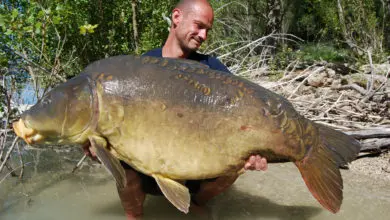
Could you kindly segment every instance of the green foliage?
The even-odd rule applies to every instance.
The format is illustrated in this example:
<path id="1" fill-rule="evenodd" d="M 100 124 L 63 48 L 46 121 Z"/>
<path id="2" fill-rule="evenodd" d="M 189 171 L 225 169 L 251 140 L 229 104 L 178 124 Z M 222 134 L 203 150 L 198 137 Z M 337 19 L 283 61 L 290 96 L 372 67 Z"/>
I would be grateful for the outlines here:
<path id="1" fill-rule="evenodd" d="M 351 62 L 350 53 L 346 49 L 338 48 L 333 45 L 329 44 L 318 44 L 304 44 L 300 46 L 300 48 L 294 50 L 290 47 L 285 46 L 280 48 L 273 58 L 269 63 L 271 70 L 276 71 L 281 69 L 285 69 L 292 61 L 297 60 L 305 64 L 310 65 L 317 62 L 325 61 L 331 63 L 340 63 Z"/>
<path id="2" fill-rule="evenodd" d="M 293 52 L 293 49 L 289 47 L 285 46 L 286 47 L 281 47 L 280 49 L 275 55 L 269 62 L 270 69 L 274 71 L 275 71 L 286 68 L 290 62 L 294 60 L 299 59 L 299 56 L 297 52 Z"/>
<path id="3" fill-rule="evenodd" d="M 259 38 L 266 34 L 266 21 L 263 16 L 263 13 L 265 9 L 265 2 L 263 1 L 252 0 L 240 1 L 215 0 L 210 2 L 215 10 L 215 16 L 213 29 L 210 32 L 208 39 L 203 46 L 209 51 L 213 48 L 219 48 L 219 54 L 230 52 L 240 44 L 239 42 L 250 42 Z M 233 46 L 226 46 L 231 45 Z"/>
<path id="4" fill-rule="evenodd" d="M 346 35 L 348 35 L 343 37 L 352 42 L 356 45 L 357 53 L 358 56 L 366 56 L 365 52 L 369 50 L 373 53 L 376 62 L 383 58 L 385 52 L 383 49 L 383 42 L 385 34 L 384 31 L 384 26 L 383 22 L 385 22 L 383 16 L 382 7 L 376 7 L 376 0 L 346 0 L 344 7 L 345 25 Z"/>
<path id="5" fill-rule="evenodd" d="M 46 8 L 35 1 L 21 1 L 10 1 L 6 6 L 0 8 L 2 16 L 5 21 L 2 26 L 2 30 L 4 33 L 0 39 L 0 44 L 11 61 L 12 68 L 20 69 L 14 75 L 29 73 L 34 78 L 35 86 L 49 87 L 59 82 L 61 77 L 65 78 L 75 75 L 77 63 L 69 63 L 66 67 L 59 64 L 59 57 L 70 57 L 70 51 L 64 51 L 65 36 L 60 35 L 60 30 L 66 28 L 67 24 L 60 22 L 70 17 L 70 12 L 62 9 L 61 5 L 61 1 L 53 1 L 51 5 L 47 6 Z"/>
<path id="6" fill-rule="evenodd" d="M 335 63 L 342 62 L 346 62 L 350 61 L 349 55 L 351 55 L 344 49 L 340 49 L 332 45 L 328 44 L 307 44 L 302 46 L 300 50 L 296 52 L 298 57 L 303 61 L 308 63 L 312 63 L 316 61 L 320 61 L 335 62 Z"/>
<path id="7" fill-rule="evenodd" d="M 301 7 L 297 7 L 295 13 L 296 19 L 297 21 L 294 26 L 292 23 L 292 32 L 298 36 L 308 40 L 322 40 L 327 41 L 331 39 L 338 39 L 341 35 L 340 30 L 339 19 L 337 11 L 337 5 L 336 0 L 304 0 L 299 2 Z"/>
<path id="8" fill-rule="evenodd" d="M 96 28 L 99 26 L 97 25 L 85 24 L 87 25 L 83 25 L 79 27 L 80 31 L 81 36 L 82 35 L 86 35 L 87 33 L 90 34 L 94 33 Z"/>
<path id="9" fill-rule="evenodd" d="M 18 68 L 17 74 L 29 74 L 37 90 L 41 89 L 46 90 L 56 84 L 79 73 L 85 66 L 95 60 L 114 55 L 135 53 L 135 41 L 133 35 L 133 14 L 131 1 L 88 1 L 84 0 L 64 1 L 59 0 L 41 1 L 16 0 L 0 3 L 0 48 L 12 62 L 13 68 Z M 168 33 L 168 26 L 162 15 L 169 16 L 170 8 L 174 6 L 174 1 L 164 1 L 158 2 L 150 0 L 138 2 L 137 15 L 137 22 L 140 39 L 140 53 L 158 46 L 161 46 Z M 8 67 L 8 63 L 1 65 Z"/>
<path id="10" fill-rule="evenodd" d="M 166 1 L 142 0 L 140 7 L 140 12 L 139 16 L 143 19 L 140 19 L 140 26 L 141 30 L 140 43 L 141 47 L 140 52 L 143 53 L 154 48 L 161 47 L 164 43 L 168 35 L 170 26 L 168 23 L 167 19 L 170 19 L 172 10 L 175 5 L 176 1 L 172 0 Z"/>
<path id="11" fill-rule="evenodd" d="M 37 90 L 46 90 L 54 85 L 79 73 L 87 65 L 93 61 L 106 57 L 122 54 L 142 53 L 153 48 L 162 46 L 168 34 L 170 13 L 177 0 L 160 1 L 150 0 L 133 1 L 125 0 L 112 1 L 64 0 L 9 0 L 0 2 L 0 68 L 12 69 L 11 75 L 16 79 L 28 76 Z M 340 13 L 337 0 L 280 0 L 281 8 L 279 18 L 282 22 L 279 33 L 291 33 L 304 39 L 308 44 L 298 49 L 287 41 L 278 40 L 279 46 L 275 48 L 276 53 L 272 59 L 264 54 L 265 44 L 277 40 L 265 41 L 256 45 L 246 46 L 267 34 L 269 28 L 270 5 L 279 1 L 239 0 L 235 1 L 221 0 L 210 0 L 215 12 L 214 26 L 201 50 L 218 55 L 230 53 L 229 57 L 222 60 L 229 65 L 247 66 L 241 69 L 247 70 L 256 67 L 259 59 L 267 60 L 275 70 L 284 68 L 293 60 L 297 59 L 309 63 L 321 60 L 332 62 L 353 62 L 357 60 L 366 61 L 366 53 L 353 55 L 342 48 L 350 49 L 350 42 L 359 48 L 372 50 L 374 61 L 382 61 L 389 49 L 383 41 L 390 38 L 389 9 L 378 0 L 340 0 L 343 11 Z M 134 38 L 133 14 L 135 13 L 138 33 L 138 39 Z M 133 13 L 132 3 L 136 3 L 137 7 Z M 340 15 L 344 18 L 344 23 L 341 22 Z"/>
<path id="12" fill-rule="evenodd" d="M 298 1 L 302 7 L 296 8 L 295 14 L 297 22 L 292 24 L 291 32 L 305 39 L 310 42 L 315 41 L 326 42 L 331 41 L 338 46 L 342 46 L 359 51 L 361 53 L 355 53 L 355 56 L 364 56 L 363 51 L 371 49 L 374 54 L 383 53 L 383 41 L 386 36 L 384 28 L 389 19 L 389 8 L 381 4 L 381 1 L 375 0 L 345 0 L 341 1 L 335 0 L 304 0 Z"/>

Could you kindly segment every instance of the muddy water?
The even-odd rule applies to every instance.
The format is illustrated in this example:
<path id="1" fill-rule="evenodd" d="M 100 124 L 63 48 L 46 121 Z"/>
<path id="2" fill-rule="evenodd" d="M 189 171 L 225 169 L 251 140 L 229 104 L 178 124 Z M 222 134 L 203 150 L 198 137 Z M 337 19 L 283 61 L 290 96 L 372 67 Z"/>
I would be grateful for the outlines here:
<path id="1" fill-rule="evenodd" d="M 294 165 L 290 163 L 283 164 L 271 164 L 267 172 L 248 172 L 239 179 L 230 190 L 211 201 L 202 215 L 191 213 L 187 215 L 181 213 L 161 197 L 148 196 L 145 205 L 145 220 L 158 219 L 212 219 L 216 220 L 235 219 L 276 219 L 280 220 L 289 219 L 301 219 L 324 220 L 332 219 L 349 220 L 369 219 L 386 220 L 390 219 L 390 183 L 384 180 L 376 179 L 352 171 L 342 170 L 344 181 L 344 201 L 339 213 L 335 215 L 323 209 L 311 195 Z M 81 153 L 73 150 L 66 153 L 57 153 L 52 150 L 46 151 L 32 151 L 25 154 L 24 162 L 29 164 L 25 169 L 25 176 L 22 181 L 12 177 L 8 177 L 0 183 L 0 220 L 83 220 L 87 219 L 102 220 L 106 219 L 115 220 L 124 220 L 125 218 L 116 192 L 115 183 L 102 167 L 91 162 L 74 174 L 70 173 L 74 165 L 80 157 Z"/>

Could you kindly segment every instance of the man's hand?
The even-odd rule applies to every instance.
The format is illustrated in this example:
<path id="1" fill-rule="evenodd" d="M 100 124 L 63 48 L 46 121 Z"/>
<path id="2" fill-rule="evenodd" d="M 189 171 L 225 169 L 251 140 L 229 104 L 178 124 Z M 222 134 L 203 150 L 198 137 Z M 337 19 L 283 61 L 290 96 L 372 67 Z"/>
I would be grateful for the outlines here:
<path id="1" fill-rule="evenodd" d="M 244 166 L 244 170 L 251 170 L 262 171 L 266 171 L 268 167 L 266 158 L 262 157 L 259 155 L 253 155 L 249 157 L 249 158 Z"/>
<path id="2" fill-rule="evenodd" d="M 95 153 L 91 150 L 91 146 L 89 140 L 88 142 L 82 145 L 83 150 L 85 155 L 86 155 L 92 159 L 93 160 L 99 162 L 99 161 Z"/>
<path id="3" fill-rule="evenodd" d="M 232 185 L 239 176 L 225 176 L 219 177 L 213 181 L 204 181 L 201 183 L 199 191 L 196 194 L 193 199 L 197 204 L 198 206 L 202 206 L 208 201 L 226 190 Z M 259 155 L 251 155 L 244 165 L 244 170 L 250 170 L 263 171 L 267 170 L 267 162 L 266 158 L 262 157 Z"/>

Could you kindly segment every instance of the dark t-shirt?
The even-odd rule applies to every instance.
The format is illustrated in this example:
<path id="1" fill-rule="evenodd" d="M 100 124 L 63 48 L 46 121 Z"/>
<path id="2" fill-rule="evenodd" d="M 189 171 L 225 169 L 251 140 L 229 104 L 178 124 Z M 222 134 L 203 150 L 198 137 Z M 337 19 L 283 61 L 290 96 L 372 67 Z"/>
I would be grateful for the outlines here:
<path id="1" fill-rule="evenodd" d="M 198 61 L 203 64 L 207 65 L 208 66 L 212 69 L 221 71 L 226 72 L 231 74 L 227 67 L 223 64 L 216 58 L 209 55 L 202 54 L 195 52 L 194 52 L 190 54 L 190 55 L 187 59 Z M 151 50 L 143 54 L 143 56 L 149 56 L 158 57 L 162 57 L 162 48 L 158 48 Z"/>

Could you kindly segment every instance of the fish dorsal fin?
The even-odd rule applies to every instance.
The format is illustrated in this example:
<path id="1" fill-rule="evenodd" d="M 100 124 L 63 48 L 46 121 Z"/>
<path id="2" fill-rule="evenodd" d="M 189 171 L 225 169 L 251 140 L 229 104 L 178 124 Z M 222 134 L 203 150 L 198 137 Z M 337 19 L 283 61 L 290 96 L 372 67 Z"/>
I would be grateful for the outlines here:
<path id="1" fill-rule="evenodd" d="M 153 176 L 164 195 L 176 208 L 185 213 L 188 213 L 189 208 L 190 204 L 190 194 L 188 188 L 176 181 L 168 178 L 166 178 L 160 175 L 155 174 L 151 176 Z"/>
<path id="2" fill-rule="evenodd" d="M 89 137 L 90 142 L 93 150 L 98 158 L 111 175 L 113 176 L 116 182 L 119 189 L 123 189 L 126 185 L 126 174 L 124 169 L 117 158 L 116 158 L 106 149 L 107 145 L 107 141 L 103 138 L 95 136 L 91 136 L 93 137 Z"/>

